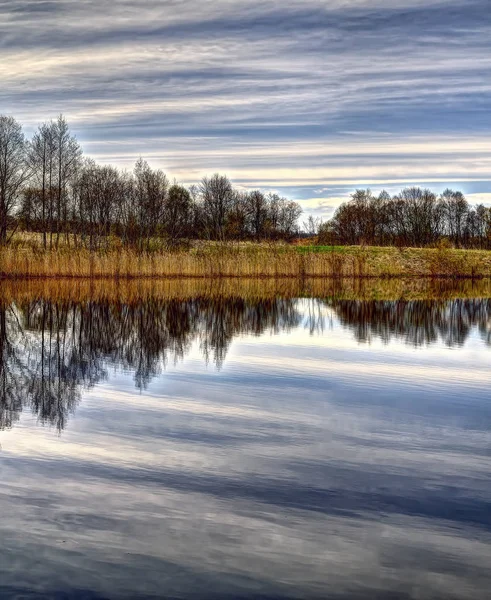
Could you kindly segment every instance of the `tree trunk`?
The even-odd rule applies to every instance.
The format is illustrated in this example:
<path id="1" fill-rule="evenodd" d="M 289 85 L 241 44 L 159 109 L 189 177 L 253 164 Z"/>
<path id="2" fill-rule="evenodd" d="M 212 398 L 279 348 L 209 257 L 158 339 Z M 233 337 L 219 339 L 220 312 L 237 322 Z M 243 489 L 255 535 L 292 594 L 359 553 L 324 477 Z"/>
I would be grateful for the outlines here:
<path id="1" fill-rule="evenodd" d="M 5 206 L 1 204 L 0 209 L 0 246 L 5 246 L 7 243 L 7 211 Z"/>

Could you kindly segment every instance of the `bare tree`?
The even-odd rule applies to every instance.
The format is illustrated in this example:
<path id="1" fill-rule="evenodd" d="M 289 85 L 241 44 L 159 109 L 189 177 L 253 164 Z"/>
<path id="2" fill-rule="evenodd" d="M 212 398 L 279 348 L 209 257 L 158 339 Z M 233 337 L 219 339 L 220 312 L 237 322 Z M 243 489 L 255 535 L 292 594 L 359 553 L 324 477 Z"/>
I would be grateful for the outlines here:
<path id="1" fill-rule="evenodd" d="M 400 246 L 422 246 L 433 245 L 443 238 L 449 240 L 457 246 L 474 247 L 488 247 L 490 242 L 490 211 L 482 206 L 471 208 L 461 192 L 446 190 L 439 198 L 431 190 L 414 187 L 405 189 L 400 193 L 392 198 L 385 192 L 374 198 L 369 191 L 357 190 L 350 201 L 341 205 L 336 211 L 334 216 L 323 231 L 324 236 L 338 243 L 347 244 L 355 244 L 366 243 L 383 245 L 392 244 Z"/>
<path id="2" fill-rule="evenodd" d="M 262 192 L 258 190 L 251 192 L 245 196 L 245 200 L 248 224 L 251 236 L 257 240 L 265 236 L 267 228 L 268 216 L 268 207 L 266 198 Z"/>
<path id="3" fill-rule="evenodd" d="M 73 218 L 77 220 L 83 236 L 89 235 L 89 247 L 93 249 L 105 244 L 107 248 L 112 225 L 116 225 L 120 213 L 118 206 L 125 193 L 123 181 L 119 171 L 113 167 L 107 166 L 99 166 L 92 160 L 86 160 L 81 169 L 74 189 L 75 203 Z"/>
<path id="4" fill-rule="evenodd" d="M 303 226 L 306 233 L 310 236 L 317 236 L 322 225 L 322 219 L 319 217 L 314 217 L 310 214 L 307 220 L 303 222 Z"/>
<path id="5" fill-rule="evenodd" d="M 54 130 L 56 146 L 57 179 L 56 202 L 56 247 L 58 247 L 62 224 L 64 225 L 68 240 L 68 218 L 69 206 L 68 185 L 72 182 L 80 163 L 82 152 L 80 147 L 75 137 L 71 135 L 66 120 L 61 114 L 54 125 Z"/>
<path id="6" fill-rule="evenodd" d="M 234 192 L 230 180 L 225 176 L 216 174 L 209 178 L 203 178 L 200 185 L 200 191 L 208 236 L 213 239 L 221 240 L 225 239 L 226 225 L 226 218 L 234 203 Z"/>
<path id="7" fill-rule="evenodd" d="M 122 172 L 110 166 L 99 166 L 92 160 L 83 160 L 80 146 L 70 131 L 65 118 L 61 114 L 57 120 L 42 124 L 35 133 L 30 143 L 26 143 L 20 126 L 12 117 L 0 117 L 0 243 L 7 243 L 7 229 L 21 226 L 28 230 L 41 231 L 43 248 L 57 248 L 64 233 L 67 245 L 86 243 L 94 250 L 105 243 L 108 248 L 111 234 L 120 236 L 122 243 L 150 251 L 152 239 L 174 241 L 184 237 L 219 240 L 238 239 L 290 238 L 298 231 L 298 220 L 302 211 L 298 203 L 271 194 L 267 196 L 259 190 L 248 192 L 236 190 L 226 176 L 217 174 L 203 178 L 199 186 L 192 186 L 188 189 L 175 183 L 171 188 L 164 171 L 152 169 L 144 159 L 138 160 L 132 173 Z"/>
<path id="8" fill-rule="evenodd" d="M 45 123 L 39 127 L 29 145 L 29 163 L 31 170 L 31 184 L 33 190 L 37 190 L 37 194 L 31 199 L 35 204 L 40 204 L 38 218 L 42 229 L 43 243 L 43 247 L 47 248 L 47 232 L 52 230 L 51 218 L 52 214 L 54 190 L 53 189 L 55 156 L 56 150 L 56 143 L 55 128 L 53 123 Z"/>
<path id="9" fill-rule="evenodd" d="M 278 232 L 280 236 L 287 239 L 292 237 L 298 233 L 298 221 L 302 213 L 302 208 L 297 202 L 281 198 L 280 218 Z"/>
<path id="10" fill-rule="evenodd" d="M 137 206 L 138 218 L 138 222 L 140 233 L 140 249 L 145 245 L 146 249 L 150 249 L 150 240 L 152 236 L 158 234 L 164 219 L 165 207 L 169 184 L 166 175 L 160 170 L 152 170 L 146 161 L 140 158 L 137 162 L 134 169 L 135 187 L 135 199 Z"/>
<path id="11" fill-rule="evenodd" d="M 403 218 L 407 235 L 407 239 L 408 245 L 415 246 L 423 246 L 429 244 L 435 243 L 439 237 L 442 223 L 440 211 L 436 196 L 430 190 L 417 188 L 405 188 L 401 193 L 399 197 L 403 202 L 402 206 L 404 207 Z"/>
<path id="12" fill-rule="evenodd" d="M 26 152 L 27 148 L 21 125 L 12 117 L 0 116 L 0 245 L 5 245 L 8 241 L 8 225 L 23 186 L 28 179 L 29 171 Z"/>
<path id="13" fill-rule="evenodd" d="M 275 194 L 268 194 L 268 211 L 270 227 L 270 236 L 274 238 L 288 238 L 294 235 L 298 230 L 298 220 L 302 213 L 302 209 L 297 202 L 290 201 Z"/>
<path id="14" fill-rule="evenodd" d="M 164 215 L 165 231 L 171 243 L 173 243 L 189 234 L 190 223 L 192 216 L 192 202 L 190 192 L 182 186 L 174 184 L 169 190 L 164 203 Z"/>
<path id="15" fill-rule="evenodd" d="M 443 192 L 442 197 L 449 237 L 453 241 L 456 246 L 460 246 L 462 243 L 463 234 L 469 208 L 467 201 L 462 193 L 448 189 Z"/>

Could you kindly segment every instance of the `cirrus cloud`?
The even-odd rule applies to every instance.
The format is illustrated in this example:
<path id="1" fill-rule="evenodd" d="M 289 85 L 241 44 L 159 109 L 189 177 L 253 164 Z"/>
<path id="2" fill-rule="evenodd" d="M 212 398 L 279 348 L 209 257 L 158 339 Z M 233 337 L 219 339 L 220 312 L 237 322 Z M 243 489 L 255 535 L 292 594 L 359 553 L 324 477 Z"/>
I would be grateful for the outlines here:
<path id="1" fill-rule="evenodd" d="M 327 197 L 331 206 L 355 187 L 373 185 L 386 187 L 422 182 L 441 187 L 451 182 L 471 193 L 487 193 L 491 163 L 491 16 L 487 0 L 392 0 L 333 0 L 237 1 L 225 0 L 98 0 L 12 0 L 0 2 L 0 44 L 3 59 L 0 65 L 0 112 L 16 115 L 30 134 L 39 123 L 64 112 L 87 152 L 102 161 L 129 168 L 140 154 L 188 184 L 218 169 L 229 173 L 240 186 L 282 190 L 303 202 L 306 210 L 321 210 Z M 316 206 L 316 186 L 328 190 Z"/>

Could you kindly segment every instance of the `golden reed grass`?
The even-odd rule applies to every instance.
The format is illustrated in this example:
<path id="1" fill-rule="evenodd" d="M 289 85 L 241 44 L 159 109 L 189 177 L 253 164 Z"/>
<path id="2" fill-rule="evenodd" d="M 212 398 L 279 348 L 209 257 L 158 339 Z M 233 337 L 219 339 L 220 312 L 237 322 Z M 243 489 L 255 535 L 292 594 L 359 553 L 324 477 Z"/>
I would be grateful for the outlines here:
<path id="1" fill-rule="evenodd" d="M 0 283 L 0 304 L 4 306 L 13 303 L 40 299 L 56 302 L 77 303 L 109 301 L 130 304 L 153 299 L 188 300 L 199 298 L 239 298 L 251 301 L 272 299 L 276 297 L 289 298 L 326 298 L 342 300 L 441 300 L 460 298 L 491 298 L 491 279 L 471 280 L 434 279 L 430 278 L 356 279 L 286 278 L 280 279 L 234 278 L 210 280 L 205 278 L 167 279 L 108 279 L 40 279 L 29 279 L 5 280 Z"/>
<path id="2" fill-rule="evenodd" d="M 63 247 L 58 250 L 46 250 L 18 245 L 0 248 L 0 277 L 7 278 L 155 278 L 159 277 L 178 278 L 299 278 L 327 278 L 402 277 L 459 277 L 478 278 L 491 276 L 491 252 L 476 250 L 352 247 L 329 249 L 325 251 L 277 244 L 207 244 L 183 250 L 142 253 L 127 249 L 92 252 L 87 250 Z"/>

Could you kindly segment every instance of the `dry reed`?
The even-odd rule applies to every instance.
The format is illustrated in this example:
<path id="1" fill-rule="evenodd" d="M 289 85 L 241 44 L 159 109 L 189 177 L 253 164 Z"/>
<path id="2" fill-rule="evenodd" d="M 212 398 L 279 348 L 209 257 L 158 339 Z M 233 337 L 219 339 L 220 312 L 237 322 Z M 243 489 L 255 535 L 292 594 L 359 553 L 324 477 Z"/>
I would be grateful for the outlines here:
<path id="1" fill-rule="evenodd" d="M 62 247 L 57 250 L 44 250 L 29 244 L 17 244 L 0 249 L 0 276 L 4 278 L 156 278 L 160 277 L 177 278 L 334 278 L 397 277 L 431 277 L 478 278 L 491 276 L 491 252 L 475 250 L 396 248 L 349 247 L 319 250 L 278 244 L 215 244 L 209 243 L 182 250 L 141 253 L 128 249 L 112 249 L 108 251 L 91 252 L 87 250 Z"/>

